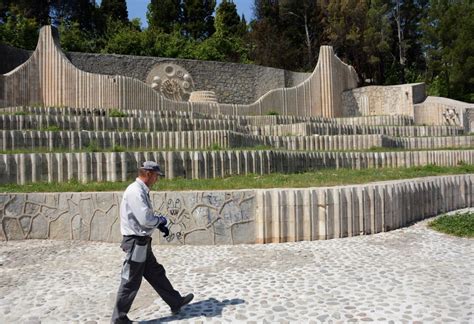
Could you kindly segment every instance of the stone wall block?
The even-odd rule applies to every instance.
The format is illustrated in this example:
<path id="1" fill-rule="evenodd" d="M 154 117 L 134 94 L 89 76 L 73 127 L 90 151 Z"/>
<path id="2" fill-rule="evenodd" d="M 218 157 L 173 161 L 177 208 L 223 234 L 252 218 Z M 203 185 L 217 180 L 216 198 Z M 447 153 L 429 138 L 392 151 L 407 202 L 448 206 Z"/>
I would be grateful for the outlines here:
<path id="1" fill-rule="evenodd" d="M 261 190 L 257 190 L 255 193 L 256 208 L 255 209 L 255 243 L 261 244 L 267 242 L 267 232 L 271 226 L 267 226 L 267 208 L 271 207 L 268 201 L 267 195 L 269 194 L 268 191 Z"/>
<path id="2" fill-rule="evenodd" d="M 327 231 L 328 208 L 327 195 L 327 191 L 323 189 L 316 189 L 315 192 L 316 196 L 317 216 L 315 220 L 315 224 L 317 224 L 316 239 L 320 240 L 324 240 L 329 238 L 327 234 L 328 230 Z"/>
<path id="3" fill-rule="evenodd" d="M 281 209 L 286 207 L 282 207 L 283 201 L 279 190 L 273 190 L 270 192 L 271 196 L 271 235 L 268 239 L 268 242 L 274 243 L 278 243 L 282 241 L 283 233 L 281 221 Z"/>
<path id="4" fill-rule="evenodd" d="M 296 196 L 296 190 L 287 189 L 285 190 L 279 190 L 280 194 L 280 208 L 281 238 L 280 242 L 296 242 L 297 222 L 297 210 L 295 194 Z"/>

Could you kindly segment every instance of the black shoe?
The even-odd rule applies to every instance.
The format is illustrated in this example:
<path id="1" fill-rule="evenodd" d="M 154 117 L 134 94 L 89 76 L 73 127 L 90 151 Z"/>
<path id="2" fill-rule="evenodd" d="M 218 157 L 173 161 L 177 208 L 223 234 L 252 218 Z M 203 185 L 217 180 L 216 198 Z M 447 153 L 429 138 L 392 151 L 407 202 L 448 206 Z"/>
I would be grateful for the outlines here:
<path id="1" fill-rule="evenodd" d="M 194 296 L 192 293 L 191 293 L 182 298 L 179 306 L 176 308 L 171 309 L 172 314 L 175 315 L 179 313 L 182 307 L 188 304 L 193 300 Z"/>
<path id="2" fill-rule="evenodd" d="M 112 323 L 117 324 L 131 324 L 133 323 L 128 317 L 127 315 L 125 318 L 120 318 L 118 319 L 114 322 Z"/>

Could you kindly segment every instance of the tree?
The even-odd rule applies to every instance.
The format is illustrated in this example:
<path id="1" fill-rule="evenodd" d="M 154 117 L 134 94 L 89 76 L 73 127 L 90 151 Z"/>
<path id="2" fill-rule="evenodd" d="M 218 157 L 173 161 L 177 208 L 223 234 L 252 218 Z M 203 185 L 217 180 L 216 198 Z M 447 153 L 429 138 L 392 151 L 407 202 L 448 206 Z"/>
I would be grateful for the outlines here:
<path id="1" fill-rule="evenodd" d="M 242 32 L 243 32 L 242 28 L 241 21 L 237 12 L 236 6 L 234 3 L 227 0 L 222 0 L 216 11 L 215 24 L 215 29 L 217 33 L 223 36 L 236 35 L 243 36 Z"/>
<path id="2" fill-rule="evenodd" d="M 416 75 L 418 70 L 421 73 L 425 66 L 425 62 L 422 50 L 420 24 L 427 11 L 427 0 L 393 0 L 391 13 L 393 36 L 394 41 L 392 47 L 392 52 L 396 55 L 398 64 L 397 65 L 398 83 L 413 82 L 413 75 Z"/>
<path id="3" fill-rule="evenodd" d="M 125 0 L 102 0 L 100 7 L 102 13 L 105 17 L 120 21 L 124 23 L 125 23 L 129 22 L 128 17 L 127 5 Z"/>
<path id="4" fill-rule="evenodd" d="M 16 11 L 14 8 L 13 11 L 7 13 L 3 23 L 0 26 L 0 42 L 2 42 L 17 47 L 32 50 L 36 47 L 38 36 L 39 25 L 35 19 L 27 18 Z"/>
<path id="5" fill-rule="evenodd" d="M 329 44 L 333 46 L 335 51 L 340 58 L 347 63 L 352 64 L 359 75 L 361 80 L 365 80 L 366 78 L 363 72 L 365 69 L 366 60 L 364 52 L 362 50 L 364 43 L 363 34 L 367 24 L 366 20 L 368 9 L 367 2 L 360 0 L 338 0 L 336 1 L 331 1 L 324 7 L 324 11 L 326 27 L 324 31 L 324 36 Z"/>
<path id="6" fill-rule="evenodd" d="M 171 33 L 175 28 L 182 20 L 182 7 L 181 0 L 151 0 L 148 6 L 147 17 L 149 28 L 154 29 L 158 29 L 166 33 Z"/>
<path id="7" fill-rule="evenodd" d="M 474 6 L 466 1 L 458 0 L 432 0 L 426 17 L 423 21 L 422 27 L 424 34 L 423 40 L 427 59 L 428 70 L 427 77 L 427 81 L 430 85 L 429 89 L 429 93 L 433 95 L 438 95 L 471 102 L 474 101 Z"/>
<path id="8" fill-rule="evenodd" d="M 299 68 L 310 69 L 314 68 L 315 62 L 315 47 L 320 45 L 316 38 L 317 35 L 322 33 L 322 27 L 319 21 L 320 16 L 319 7 L 316 0 L 281 0 L 280 3 L 282 20 L 284 25 L 284 32 L 287 36 L 288 40 L 292 43 L 292 46 L 297 48 L 300 52 L 306 52 L 307 58 L 300 63 L 301 67 Z"/>
<path id="9" fill-rule="evenodd" d="M 187 37 L 191 37 L 196 40 L 203 40 L 211 36 L 214 32 L 214 19 L 213 15 L 216 4 L 216 0 L 186 0 L 183 4 L 182 32 Z"/>
<path id="10" fill-rule="evenodd" d="M 366 57 L 366 62 L 363 73 L 366 79 L 371 83 L 380 84 L 384 84 L 385 80 L 385 71 L 388 66 L 392 66 L 395 58 L 390 52 L 390 46 L 392 42 L 391 35 L 392 35 L 389 17 L 390 11 L 387 1 L 381 0 L 370 0 L 367 15 L 367 25 L 363 34 L 363 51 Z"/>
<path id="11" fill-rule="evenodd" d="M 123 54 L 130 55 L 150 55 L 151 51 L 149 47 L 145 45 L 146 39 L 140 29 L 140 23 L 139 19 L 133 19 L 129 24 L 118 20 L 110 20 L 107 28 L 109 36 L 102 52 L 105 53 Z"/>
<path id="12" fill-rule="evenodd" d="M 294 57 L 290 59 L 287 54 L 291 51 L 290 45 L 282 36 L 282 22 L 280 18 L 280 9 L 278 1 L 274 0 L 254 0 L 254 14 L 256 18 L 251 24 L 249 38 L 251 46 L 251 58 L 256 64 L 273 67 L 282 68 L 288 63 L 293 61 Z"/>
<path id="13" fill-rule="evenodd" d="M 12 1 L 8 0 L 10 1 L 6 1 L 6 5 L 12 10 L 18 14 L 28 19 L 34 19 L 40 25 L 44 25 L 48 24 L 50 19 L 49 15 L 50 7 L 50 0 L 18 0 Z"/>

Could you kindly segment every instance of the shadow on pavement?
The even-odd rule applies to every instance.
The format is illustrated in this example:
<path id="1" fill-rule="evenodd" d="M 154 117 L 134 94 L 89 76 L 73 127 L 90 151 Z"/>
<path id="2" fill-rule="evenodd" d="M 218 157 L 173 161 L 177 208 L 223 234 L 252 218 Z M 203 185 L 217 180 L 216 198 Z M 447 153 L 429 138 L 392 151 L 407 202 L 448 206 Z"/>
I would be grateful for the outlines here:
<path id="1" fill-rule="evenodd" d="M 201 316 L 210 317 L 214 317 L 222 314 L 223 308 L 230 305 L 236 305 L 245 303 L 245 300 L 236 298 L 232 299 L 227 299 L 220 301 L 214 298 L 209 298 L 209 299 L 200 301 L 184 306 L 179 314 L 175 315 L 166 316 L 164 317 L 146 321 L 140 321 L 137 323 L 144 324 L 155 324 L 174 321 L 177 320 L 183 320 Z"/>

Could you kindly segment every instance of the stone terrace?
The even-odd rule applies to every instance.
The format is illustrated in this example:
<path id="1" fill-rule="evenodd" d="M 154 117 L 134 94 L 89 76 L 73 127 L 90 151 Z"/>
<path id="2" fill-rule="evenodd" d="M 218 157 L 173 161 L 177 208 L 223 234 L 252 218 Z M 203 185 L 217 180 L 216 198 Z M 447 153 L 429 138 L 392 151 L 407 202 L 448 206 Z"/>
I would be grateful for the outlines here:
<path id="1" fill-rule="evenodd" d="M 217 116 L 188 112 L 123 110 L 122 117 L 111 117 L 106 109 L 89 109 L 30 107 L 3 108 L 0 117 L 0 149 L 4 152 L 0 156 L 0 183 L 21 183 L 41 181 L 66 181 L 74 177 L 82 181 L 125 181 L 133 178 L 137 166 L 145 159 L 155 159 L 164 166 L 168 177 L 204 178 L 221 177 L 233 174 L 266 174 L 274 172 L 300 172 L 324 168 L 352 168 L 405 167 L 432 164 L 452 166 L 462 163 L 474 164 L 474 137 L 465 135 L 463 128 L 455 126 L 415 126 L 411 118 L 404 116 L 378 116 L 350 118 L 297 117 L 289 116 Z M 369 152 L 375 148 L 386 148 L 388 152 Z"/>

